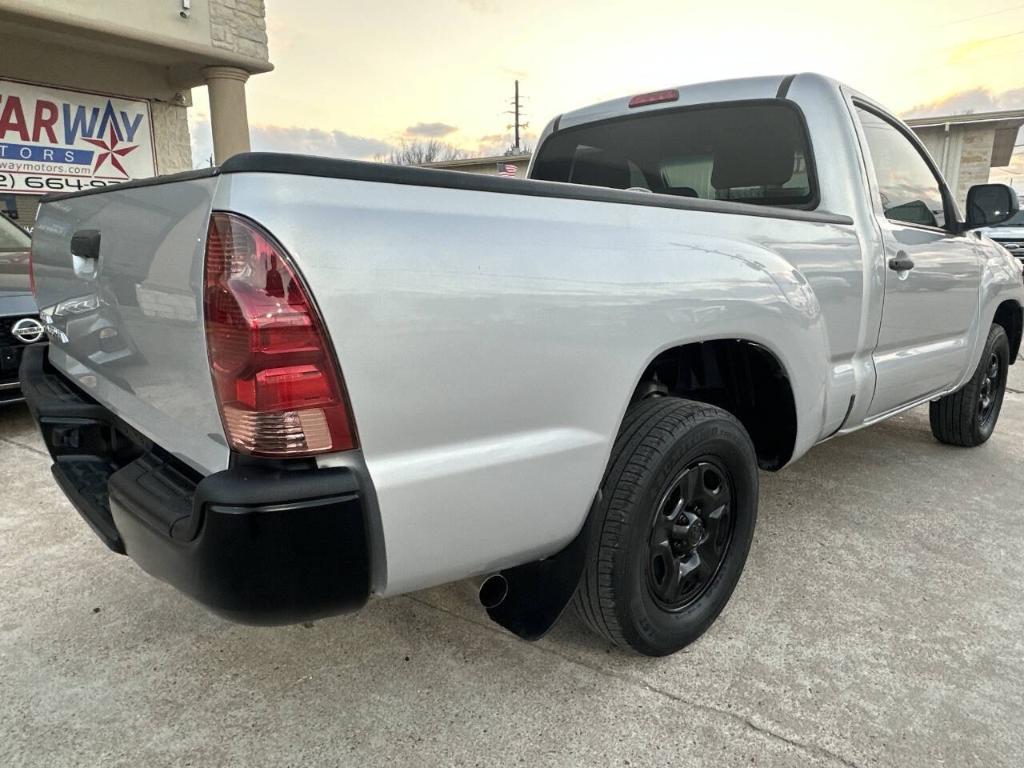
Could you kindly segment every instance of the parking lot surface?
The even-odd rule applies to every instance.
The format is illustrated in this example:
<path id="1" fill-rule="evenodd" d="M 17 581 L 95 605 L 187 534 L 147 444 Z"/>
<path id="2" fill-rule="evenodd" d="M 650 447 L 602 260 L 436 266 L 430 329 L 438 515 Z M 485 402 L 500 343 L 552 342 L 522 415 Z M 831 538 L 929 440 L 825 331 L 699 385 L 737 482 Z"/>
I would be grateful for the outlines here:
<path id="1" fill-rule="evenodd" d="M 1024 456 L 1024 366 L 1016 366 L 996 434 L 985 447 L 969 450 L 941 446 L 930 435 L 925 408 L 819 447 L 781 474 L 763 474 L 759 523 L 747 569 L 729 606 L 705 637 L 682 653 L 658 661 L 628 655 L 590 636 L 570 614 L 540 643 L 523 643 L 486 619 L 468 582 L 370 604 L 362 613 L 306 625 L 271 629 L 242 627 L 220 620 L 104 548 L 57 489 L 49 473 L 50 462 L 23 406 L 0 413 L 0 766 L 452 765 L 813 766 L 1019 766 L 1024 764 L 1024 511 L 1019 480 Z"/>

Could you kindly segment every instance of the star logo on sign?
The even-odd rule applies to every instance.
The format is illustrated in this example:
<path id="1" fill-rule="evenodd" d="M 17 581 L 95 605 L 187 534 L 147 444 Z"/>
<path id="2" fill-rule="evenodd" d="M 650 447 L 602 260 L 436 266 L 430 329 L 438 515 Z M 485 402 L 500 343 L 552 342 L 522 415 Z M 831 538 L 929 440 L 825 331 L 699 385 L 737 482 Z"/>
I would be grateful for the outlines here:
<path id="1" fill-rule="evenodd" d="M 112 124 L 109 131 L 109 139 L 105 141 L 101 139 L 84 138 L 82 139 L 104 151 L 98 152 L 93 170 L 94 175 L 108 161 L 127 178 L 129 175 L 121 163 L 119 159 L 137 149 L 138 145 L 129 145 L 119 141 Z"/>

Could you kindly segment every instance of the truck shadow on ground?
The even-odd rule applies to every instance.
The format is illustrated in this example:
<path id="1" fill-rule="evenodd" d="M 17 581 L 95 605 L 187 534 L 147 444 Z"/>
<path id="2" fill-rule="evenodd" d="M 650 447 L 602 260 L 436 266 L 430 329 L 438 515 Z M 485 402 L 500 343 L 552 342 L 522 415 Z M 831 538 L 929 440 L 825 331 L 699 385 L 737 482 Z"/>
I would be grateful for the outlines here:
<path id="1" fill-rule="evenodd" d="M 760 591 L 785 585 L 797 594 L 808 579 L 836 583 L 835 592 L 817 595 L 835 606 L 851 598 L 849 581 L 835 576 L 843 561 L 842 553 L 864 546 L 886 550 L 898 548 L 905 537 L 914 535 L 913 526 L 918 514 L 931 515 L 936 526 L 961 510 L 944 489 L 958 486 L 957 476 L 983 471 L 1002 458 L 1001 441 L 1013 439 L 1005 433 L 979 449 L 965 449 L 938 444 L 929 430 L 927 406 L 883 423 L 821 444 L 793 465 L 777 473 L 761 473 L 758 527 L 743 579 L 722 618 L 747 609 L 747 602 L 760 600 Z M 467 581 L 417 593 L 409 598 L 460 617 L 505 632 L 489 620 L 476 598 L 475 583 Z M 555 650 L 571 653 L 621 653 L 590 632 L 570 606 L 543 642 Z M 878 525 L 898 507 L 903 518 Z M 717 634 L 717 624 L 697 646 Z M 886 567 L 882 564 L 878 575 L 884 578 Z M 872 525 L 865 539 L 865 524 Z"/>

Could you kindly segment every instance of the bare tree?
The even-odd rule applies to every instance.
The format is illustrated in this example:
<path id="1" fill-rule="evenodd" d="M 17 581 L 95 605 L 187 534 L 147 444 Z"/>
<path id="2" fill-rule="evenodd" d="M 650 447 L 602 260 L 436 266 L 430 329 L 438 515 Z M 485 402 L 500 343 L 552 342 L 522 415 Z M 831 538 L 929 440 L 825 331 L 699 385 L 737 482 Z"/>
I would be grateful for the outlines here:
<path id="1" fill-rule="evenodd" d="M 382 162 L 399 165 L 420 165 L 433 162 L 446 161 L 465 158 L 468 154 L 459 148 L 436 139 L 424 140 L 407 140 L 403 139 L 400 146 L 387 153 L 378 154 L 373 158 L 378 162 Z"/>
<path id="2" fill-rule="evenodd" d="M 522 139 L 518 150 L 515 146 L 511 146 L 503 153 L 507 156 L 522 155 L 531 155 L 533 152 L 533 148 L 528 139 Z"/>

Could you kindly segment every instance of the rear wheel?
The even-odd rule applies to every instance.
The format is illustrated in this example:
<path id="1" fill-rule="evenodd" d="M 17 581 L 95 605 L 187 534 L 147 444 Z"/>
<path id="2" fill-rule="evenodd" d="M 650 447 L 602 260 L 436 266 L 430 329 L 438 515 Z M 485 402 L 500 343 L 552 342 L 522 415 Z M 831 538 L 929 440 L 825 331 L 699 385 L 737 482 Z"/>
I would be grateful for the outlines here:
<path id="1" fill-rule="evenodd" d="M 972 379 L 961 389 L 930 404 L 930 423 L 933 434 L 939 441 L 948 444 L 969 447 L 981 445 L 988 440 L 993 432 L 1001 410 L 1007 380 L 1009 360 L 1009 345 L 1005 331 L 1000 325 L 992 325 L 978 366 Z"/>
<path id="2" fill-rule="evenodd" d="M 740 577 L 750 546 L 756 518 L 758 480 L 755 450 L 743 426 L 730 413 L 706 404 L 668 397 L 645 399 L 626 413 L 594 511 L 595 531 L 581 582 L 574 599 L 577 612 L 594 631 L 616 644 L 646 655 L 659 656 L 675 652 L 700 637 L 724 608 Z"/>

